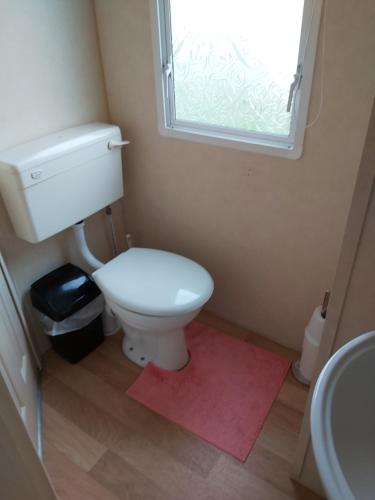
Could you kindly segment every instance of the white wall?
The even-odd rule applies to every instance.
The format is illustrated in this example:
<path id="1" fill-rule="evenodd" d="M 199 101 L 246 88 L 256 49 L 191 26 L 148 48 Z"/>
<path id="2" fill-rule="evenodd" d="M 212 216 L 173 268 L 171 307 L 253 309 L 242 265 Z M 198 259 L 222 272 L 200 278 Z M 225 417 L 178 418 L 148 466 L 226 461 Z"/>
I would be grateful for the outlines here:
<path id="1" fill-rule="evenodd" d="M 91 0 L 0 0 L 0 150 L 55 131 L 87 122 L 108 120 L 107 106 L 97 39 L 95 14 Z M 25 295 L 31 283 L 49 271 L 69 260 L 81 263 L 75 255 L 68 230 L 39 244 L 33 245 L 18 239 L 15 235 L 4 206 L 0 198 L 0 247 L 21 296 Z M 103 259 L 111 256 L 103 216 L 99 214 L 89 219 L 89 239 L 97 256 Z"/>
<path id="2" fill-rule="evenodd" d="M 138 244 L 163 248 L 182 253 L 201 262 L 214 275 L 216 290 L 208 308 L 220 315 L 297 349 L 301 346 L 304 328 L 314 307 L 321 299 L 325 289 L 332 284 L 346 219 L 362 149 L 375 85 L 375 32 L 373 24 L 375 4 L 372 0 L 327 0 L 327 11 L 324 104 L 320 119 L 306 134 L 304 155 L 299 161 L 294 161 L 163 137 L 158 133 L 149 4 L 149 0 L 96 0 L 99 34 L 111 119 L 120 125 L 132 142 L 127 151 L 126 183 L 129 194 L 126 205 L 132 231 Z M 310 117 L 314 118 L 319 103 L 321 58 L 319 54 L 314 83 Z"/>

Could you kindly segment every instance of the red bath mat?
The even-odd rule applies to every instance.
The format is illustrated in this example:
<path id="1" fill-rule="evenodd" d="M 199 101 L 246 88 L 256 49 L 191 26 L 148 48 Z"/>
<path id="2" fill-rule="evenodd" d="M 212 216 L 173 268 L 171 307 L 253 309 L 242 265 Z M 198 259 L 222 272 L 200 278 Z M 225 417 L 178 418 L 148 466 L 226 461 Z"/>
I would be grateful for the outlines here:
<path id="1" fill-rule="evenodd" d="M 149 363 L 135 382 L 127 391 L 128 395 L 159 414 L 176 423 L 229 454 L 242 461 L 246 459 L 261 429 L 272 404 L 278 393 L 290 366 L 290 361 L 280 356 L 229 336 L 222 332 L 195 321 L 188 326 L 186 331 L 188 348 L 191 355 L 190 363 L 181 371 L 172 372 L 161 369 Z"/>

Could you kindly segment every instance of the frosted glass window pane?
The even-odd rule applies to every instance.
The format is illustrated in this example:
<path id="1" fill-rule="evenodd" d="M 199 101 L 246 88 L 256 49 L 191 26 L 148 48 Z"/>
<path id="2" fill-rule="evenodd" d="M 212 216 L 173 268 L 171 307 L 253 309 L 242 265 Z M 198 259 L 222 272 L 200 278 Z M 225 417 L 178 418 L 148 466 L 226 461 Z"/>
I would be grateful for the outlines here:
<path id="1" fill-rule="evenodd" d="M 240 129 L 253 132 L 268 133 L 289 136 L 292 114 L 286 111 L 290 84 L 296 71 L 304 0 L 171 0 L 172 49 L 176 120 Z"/>

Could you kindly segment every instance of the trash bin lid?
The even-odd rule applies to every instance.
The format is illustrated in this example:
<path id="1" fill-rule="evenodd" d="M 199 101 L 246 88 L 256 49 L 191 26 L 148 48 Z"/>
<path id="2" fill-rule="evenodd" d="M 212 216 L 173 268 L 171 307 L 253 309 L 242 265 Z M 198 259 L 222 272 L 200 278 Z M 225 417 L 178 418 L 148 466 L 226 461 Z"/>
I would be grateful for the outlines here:
<path id="1" fill-rule="evenodd" d="M 85 271 L 74 265 L 69 263 L 60 267 L 49 273 L 32 284 L 30 292 L 32 304 L 35 308 L 55 321 L 61 321 L 79 310 L 101 294 L 100 290 L 91 277 Z"/>

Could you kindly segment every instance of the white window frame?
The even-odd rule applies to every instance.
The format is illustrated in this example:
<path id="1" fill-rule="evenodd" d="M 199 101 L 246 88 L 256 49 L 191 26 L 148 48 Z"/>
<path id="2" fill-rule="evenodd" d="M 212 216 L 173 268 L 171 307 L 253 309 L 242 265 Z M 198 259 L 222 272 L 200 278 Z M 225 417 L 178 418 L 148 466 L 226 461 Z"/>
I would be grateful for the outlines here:
<path id="1" fill-rule="evenodd" d="M 291 127 L 289 136 L 252 132 L 230 128 L 181 121 L 175 119 L 174 95 L 172 78 L 170 78 L 171 62 L 168 58 L 171 53 L 171 33 L 169 29 L 170 9 L 170 0 L 150 0 L 153 32 L 154 60 L 159 127 L 160 134 L 165 136 L 260 153 L 292 159 L 299 159 L 303 152 L 303 145 L 313 78 L 315 59 L 317 48 L 322 4 L 323 0 L 305 0 L 304 5 L 298 61 L 300 76 L 293 98 L 291 111 L 292 115 Z"/>

